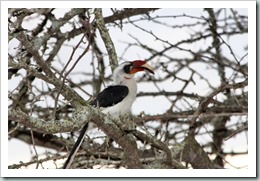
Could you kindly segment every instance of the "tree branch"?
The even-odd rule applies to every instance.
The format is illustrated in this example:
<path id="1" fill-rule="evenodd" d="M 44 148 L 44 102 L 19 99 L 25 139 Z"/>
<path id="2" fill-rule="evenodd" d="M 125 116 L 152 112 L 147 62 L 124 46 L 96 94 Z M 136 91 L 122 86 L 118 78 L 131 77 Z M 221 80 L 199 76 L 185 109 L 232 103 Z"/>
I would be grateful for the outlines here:
<path id="1" fill-rule="evenodd" d="M 198 107 L 194 113 L 191 119 L 190 124 L 191 122 L 191 127 L 195 125 L 196 120 L 201 113 L 207 108 L 208 104 L 210 104 L 212 102 L 214 95 L 215 97 L 218 93 L 222 92 L 227 89 L 235 89 L 242 88 L 248 85 L 248 80 L 245 80 L 245 81 L 233 84 L 226 84 L 222 85 L 211 93 L 204 99 L 201 101 Z"/>
<path id="2" fill-rule="evenodd" d="M 65 132 L 69 132 L 77 130 L 81 128 L 83 124 L 90 120 L 88 119 L 84 119 L 86 120 L 80 119 L 71 118 L 73 119 L 53 120 L 48 120 L 48 121 L 38 118 L 29 116 L 25 113 L 19 110 L 12 109 L 8 109 L 8 119 L 14 121 L 32 129 L 38 132 L 40 132 L 46 134 L 51 134 Z"/>
<path id="3" fill-rule="evenodd" d="M 104 21 L 107 25 L 107 23 L 112 23 L 118 20 L 122 21 L 124 19 L 129 18 L 133 16 L 147 14 L 152 11 L 158 10 L 160 8 L 125 8 L 125 9 L 114 14 L 110 16 L 106 17 L 104 17 Z"/>
<path id="4" fill-rule="evenodd" d="M 118 61 L 116 51 L 112 40 L 106 27 L 105 28 L 105 23 L 102 14 L 102 9 L 100 8 L 96 8 L 95 11 L 95 15 L 97 27 L 99 31 L 104 43 L 109 56 L 110 65 L 112 69 L 112 72 L 118 65 Z"/>

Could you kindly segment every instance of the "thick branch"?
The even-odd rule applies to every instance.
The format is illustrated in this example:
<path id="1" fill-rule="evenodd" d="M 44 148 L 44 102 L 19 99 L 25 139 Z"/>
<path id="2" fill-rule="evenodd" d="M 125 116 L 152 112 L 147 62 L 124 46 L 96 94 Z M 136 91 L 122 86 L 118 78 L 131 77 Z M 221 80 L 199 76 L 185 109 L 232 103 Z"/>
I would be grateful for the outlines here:
<path id="1" fill-rule="evenodd" d="M 184 161 L 191 164 L 191 166 L 195 169 L 213 169 L 215 168 L 213 163 L 212 162 L 209 158 L 207 154 L 199 144 L 194 138 L 193 135 L 188 134 L 183 141 L 179 144 L 177 144 L 172 147 L 172 153 L 174 158 L 180 160 L 180 162 Z"/>
<path id="2" fill-rule="evenodd" d="M 19 110 L 9 109 L 8 112 L 8 119 L 14 121 L 32 129 L 38 132 L 40 132 L 46 134 L 51 134 L 65 132 L 69 132 L 77 130 L 81 128 L 83 124 L 87 122 L 89 120 L 87 119 L 84 120 L 80 119 L 71 119 L 55 120 L 51 120 L 47 121 L 42 119 L 30 116 L 23 112 Z"/>
<path id="3" fill-rule="evenodd" d="M 118 20 L 122 20 L 121 21 L 124 19 L 129 18 L 136 15 L 140 15 L 147 14 L 152 11 L 158 10 L 160 8 L 128 8 L 130 9 L 125 9 L 122 11 L 115 13 L 112 15 L 104 18 L 104 22 L 107 23 L 112 23 Z"/>
<path id="4" fill-rule="evenodd" d="M 50 148 L 59 151 L 60 151 L 63 149 L 65 151 L 67 150 L 64 149 L 68 140 L 66 140 L 55 135 L 48 134 L 36 132 L 33 132 L 34 138 L 34 144 L 35 146 L 39 146 L 47 148 Z M 9 135 L 10 137 L 18 139 L 26 143 L 31 145 L 33 144 L 31 136 L 31 131 L 27 130 L 23 129 L 18 129 L 13 132 L 10 134 Z"/>
<path id="5" fill-rule="evenodd" d="M 124 151 L 125 163 L 128 167 L 129 168 L 143 168 L 143 166 L 140 160 L 140 159 L 136 142 L 132 134 L 126 134 L 123 130 L 122 132 L 122 128 L 119 128 L 114 122 L 118 123 L 121 121 L 119 120 L 114 120 L 112 123 L 111 120 L 106 116 L 105 115 L 104 119 L 97 119 L 93 120 L 94 123 L 105 132 L 108 136 L 114 140 L 122 147 Z"/>
<path id="6" fill-rule="evenodd" d="M 105 28 L 105 23 L 102 14 L 102 9 L 98 8 L 96 9 L 95 10 L 95 15 L 97 27 L 99 30 L 99 31 L 104 43 L 109 56 L 110 65 L 112 69 L 112 72 L 118 65 L 118 63 L 117 56 L 113 42 L 106 27 Z"/>

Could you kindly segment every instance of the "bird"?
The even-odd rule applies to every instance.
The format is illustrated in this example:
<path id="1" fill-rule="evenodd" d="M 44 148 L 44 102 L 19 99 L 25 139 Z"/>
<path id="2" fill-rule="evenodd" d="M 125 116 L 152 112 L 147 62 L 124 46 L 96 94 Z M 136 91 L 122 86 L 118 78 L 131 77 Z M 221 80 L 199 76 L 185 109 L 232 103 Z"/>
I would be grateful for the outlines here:
<path id="1" fill-rule="evenodd" d="M 149 73 L 154 74 L 154 69 L 144 60 L 136 60 L 132 61 L 126 61 L 122 63 L 114 69 L 113 74 L 113 84 L 107 87 L 102 91 L 92 100 L 88 103 L 92 106 L 100 109 L 102 113 L 106 114 L 115 119 L 127 114 L 130 113 L 131 109 L 133 103 L 136 98 L 137 90 L 137 84 L 134 78 L 135 73 L 142 71 L 144 71 Z M 69 169 L 72 162 L 76 154 L 84 139 L 84 137 L 88 127 L 88 123 L 86 123 L 80 132 L 80 134 L 69 155 L 63 166 L 63 169 Z"/>

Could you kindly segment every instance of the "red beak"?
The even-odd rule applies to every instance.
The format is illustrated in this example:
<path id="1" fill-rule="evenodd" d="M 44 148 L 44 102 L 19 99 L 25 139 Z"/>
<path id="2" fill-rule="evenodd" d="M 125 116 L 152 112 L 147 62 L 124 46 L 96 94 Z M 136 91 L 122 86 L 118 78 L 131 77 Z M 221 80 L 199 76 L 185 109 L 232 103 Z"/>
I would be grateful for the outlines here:
<path id="1" fill-rule="evenodd" d="M 140 60 L 136 60 L 132 62 L 133 64 L 133 66 L 129 73 L 129 74 L 133 74 L 140 71 L 148 71 L 150 73 L 154 74 L 154 70 L 153 69 L 146 61 Z"/>

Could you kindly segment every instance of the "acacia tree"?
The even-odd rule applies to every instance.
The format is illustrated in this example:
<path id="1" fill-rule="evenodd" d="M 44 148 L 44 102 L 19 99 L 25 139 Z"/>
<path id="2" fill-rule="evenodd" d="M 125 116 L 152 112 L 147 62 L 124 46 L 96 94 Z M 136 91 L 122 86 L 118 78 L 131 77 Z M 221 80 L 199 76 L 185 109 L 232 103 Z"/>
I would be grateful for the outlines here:
<path id="1" fill-rule="evenodd" d="M 9 100 L 8 111 L 9 139 L 18 139 L 33 146 L 34 150 L 31 161 L 9 165 L 9 168 L 25 168 L 32 164 L 46 168 L 45 162 L 51 160 L 55 163 L 67 157 L 78 135 L 78 131 L 88 122 L 93 124 L 89 128 L 84 141 L 73 163 L 72 168 L 116 167 L 138 168 L 223 168 L 227 162 L 226 156 L 247 154 L 247 146 L 244 152 L 233 150 L 226 150 L 225 140 L 232 140 L 238 144 L 242 134 L 246 139 L 247 127 L 248 98 L 247 91 L 248 80 L 247 53 L 247 41 L 242 41 L 238 48 L 232 41 L 237 38 L 246 39 L 248 29 L 247 24 L 247 16 L 234 9 L 201 9 L 199 14 L 173 9 L 108 9 L 104 10 L 83 8 L 66 10 L 54 9 L 9 9 L 8 27 L 9 33 L 8 73 L 9 83 Z M 136 106 L 140 105 L 139 112 L 134 112 L 132 116 L 115 120 L 88 105 L 88 100 L 99 93 L 103 88 L 111 83 L 111 74 L 115 67 L 122 61 L 129 60 L 129 56 L 135 59 L 144 59 L 154 66 L 156 74 L 153 78 L 142 75 L 136 76 L 139 86 L 143 85 L 138 93 Z M 40 158 L 37 149 L 37 145 L 51 150 L 44 158 Z M 153 108 L 153 113 L 145 111 L 147 107 Z M 116 33 L 124 33 L 124 37 L 120 38 Z M 162 113 L 160 107 L 167 107 Z M 62 166 L 57 164 L 57 169 Z M 154 100 L 153 104 L 148 103 Z"/>

